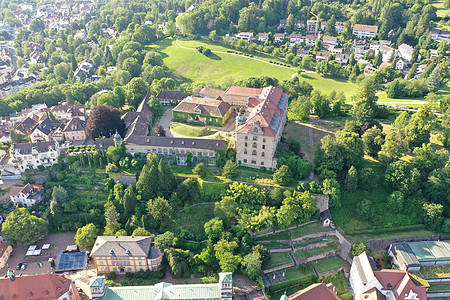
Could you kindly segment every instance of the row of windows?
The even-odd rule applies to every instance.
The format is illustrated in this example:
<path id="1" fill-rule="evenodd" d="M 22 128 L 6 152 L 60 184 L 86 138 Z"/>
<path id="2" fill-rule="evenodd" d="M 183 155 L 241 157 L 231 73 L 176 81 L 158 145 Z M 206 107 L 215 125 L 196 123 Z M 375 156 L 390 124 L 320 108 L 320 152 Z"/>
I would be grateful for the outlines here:
<path id="1" fill-rule="evenodd" d="M 257 155 L 257 151 L 255 150 L 253 150 L 252 153 L 253 156 L 256 156 Z M 264 157 L 265 157 L 265 152 L 261 152 L 261 156 Z M 244 149 L 244 154 L 247 154 L 248 153 L 247 149 Z"/>
<path id="2" fill-rule="evenodd" d="M 147 149 L 147 150 L 140 148 L 136 148 L 136 152 L 143 153 L 147 151 L 147 152 L 151 152 L 161 154 L 183 154 L 192 153 L 193 155 L 202 156 L 207 156 L 211 157 L 215 156 L 215 152 L 213 151 L 207 151 L 203 152 L 199 151 L 186 151 L 182 149 L 180 150 L 176 149 L 175 152 L 173 149 L 161 148 L 155 149 L 157 148 Z M 130 151 L 135 151 L 135 148 L 130 148 Z"/>
<path id="3" fill-rule="evenodd" d="M 257 163 L 257 161 L 255 160 L 251 160 L 251 164 L 252 164 L 256 165 Z M 260 164 L 262 166 L 264 166 L 264 161 L 261 161 Z M 243 160 L 244 163 L 248 163 L 248 160 L 246 159 Z"/>
<path id="4" fill-rule="evenodd" d="M 255 142 L 252 143 L 252 148 L 257 148 L 257 143 Z M 248 144 L 246 141 L 244 145 L 245 145 L 246 148 L 248 145 Z M 262 149 L 265 149 L 265 145 L 262 145 Z"/>
<path id="5" fill-rule="evenodd" d="M 258 137 L 257 136 L 253 136 L 252 140 L 253 138 L 253 141 L 258 141 Z M 262 138 L 262 141 L 265 142 L 266 142 L 266 138 Z M 245 140 L 248 140 L 248 136 L 245 136 Z"/>

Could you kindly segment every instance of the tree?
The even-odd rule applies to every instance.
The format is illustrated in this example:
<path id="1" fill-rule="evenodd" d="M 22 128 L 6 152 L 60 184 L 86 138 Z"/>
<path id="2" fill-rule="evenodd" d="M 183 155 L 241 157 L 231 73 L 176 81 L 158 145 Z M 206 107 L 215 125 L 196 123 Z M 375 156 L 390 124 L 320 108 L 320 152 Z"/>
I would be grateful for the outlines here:
<path id="1" fill-rule="evenodd" d="M 427 79 L 427 84 L 429 92 L 430 91 L 436 91 L 439 89 L 440 83 L 440 78 L 439 65 L 436 65 L 436 66 L 433 70 L 430 75 Z"/>
<path id="2" fill-rule="evenodd" d="M 172 232 L 168 231 L 167 231 L 162 234 L 157 235 L 155 238 L 155 243 L 156 247 L 162 251 L 169 248 L 170 247 L 175 245 L 176 240 L 175 236 Z"/>
<path id="3" fill-rule="evenodd" d="M 57 201 L 53 200 L 50 203 L 50 212 L 53 216 L 57 216 L 62 214 L 63 212 L 63 210 L 61 206 Z"/>
<path id="4" fill-rule="evenodd" d="M 136 203 L 136 198 L 134 193 L 133 188 L 130 184 L 125 190 L 123 198 L 123 202 L 124 208 L 130 215 L 134 214 L 135 207 Z"/>
<path id="5" fill-rule="evenodd" d="M 379 67 L 382 62 L 382 53 L 380 50 L 375 57 L 374 60 L 374 64 L 372 64 L 376 67 Z"/>
<path id="6" fill-rule="evenodd" d="M 335 179 L 328 179 L 328 178 L 323 181 L 323 194 L 328 195 L 330 199 L 329 204 L 330 207 L 334 207 L 337 208 L 341 206 L 341 193 L 340 186 L 337 180 Z"/>
<path id="7" fill-rule="evenodd" d="M 388 209 L 394 212 L 399 213 L 403 211 L 403 207 L 405 198 L 403 193 L 399 191 L 394 191 L 393 193 L 389 195 L 388 200 Z"/>
<path id="8" fill-rule="evenodd" d="M 376 184 L 377 179 L 374 172 L 372 168 L 368 167 L 364 167 L 366 168 L 362 168 L 358 173 L 359 174 L 358 183 L 358 187 L 365 190 L 368 190 Z"/>
<path id="9" fill-rule="evenodd" d="M 152 236 L 152 234 L 148 231 L 146 229 L 142 228 L 138 227 L 140 228 L 137 228 L 133 231 L 132 236 Z"/>
<path id="10" fill-rule="evenodd" d="M 371 128 L 370 128 L 362 135 L 362 139 L 364 143 L 364 147 L 367 154 L 372 157 L 376 158 L 378 156 L 378 152 L 381 151 L 382 146 L 384 142 L 384 137 L 381 129 L 376 126 L 375 126 Z"/>
<path id="11" fill-rule="evenodd" d="M 90 223 L 78 229 L 75 236 L 75 240 L 76 244 L 80 247 L 89 248 L 93 246 L 97 237 L 98 234 L 96 226 L 92 223 Z"/>
<path id="12" fill-rule="evenodd" d="M 149 89 L 147 84 L 142 78 L 138 77 L 131 79 L 127 86 L 127 94 L 128 104 L 132 106 L 136 109 L 137 109 L 139 105 L 146 95 L 148 93 Z"/>
<path id="13" fill-rule="evenodd" d="M 443 222 L 443 217 L 442 215 L 444 210 L 443 209 L 443 205 L 434 203 L 428 204 L 424 203 L 426 204 L 423 204 L 423 209 L 425 213 L 425 218 L 426 216 L 425 222 L 431 229 L 436 230 L 440 229 Z"/>
<path id="14" fill-rule="evenodd" d="M 296 121 L 306 122 L 310 119 L 311 103 L 309 99 L 310 98 L 305 96 L 301 96 L 296 100 L 292 101 L 287 114 L 289 120 Z"/>
<path id="15" fill-rule="evenodd" d="M 56 201 L 59 205 L 60 204 L 67 202 L 69 200 L 69 196 L 67 192 L 63 187 L 59 186 L 55 186 L 53 189 L 52 194 L 52 201 Z"/>
<path id="16" fill-rule="evenodd" d="M 221 201 L 215 203 L 215 208 L 214 210 L 215 216 L 222 220 L 225 224 L 229 226 L 235 222 L 237 218 L 238 206 L 236 202 L 232 197 L 228 197 L 224 196 Z"/>
<path id="17" fill-rule="evenodd" d="M 106 202 L 104 206 L 105 208 L 105 217 L 106 223 L 105 230 L 103 234 L 106 235 L 113 235 L 119 230 L 120 226 L 119 221 L 118 223 L 119 215 L 117 212 L 116 208 L 112 202 L 108 201 L 109 202 Z"/>
<path id="18" fill-rule="evenodd" d="M 237 166 L 233 161 L 229 160 L 228 160 L 223 168 L 223 170 L 222 175 L 226 178 L 227 178 L 231 179 L 235 177 L 237 173 Z"/>
<path id="19" fill-rule="evenodd" d="M 420 188 L 420 173 L 416 168 L 412 169 L 407 162 L 399 160 L 388 165 L 385 172 L 385 183 L 389 190 L 398 190 L 402 192 L 407 196 L 412 195 Z"/>
<path id="20" fill-rule="evenodd" d="M 166 198 L 158 197 L 148 201 L 147 205 L 147 209 L 149 213 L 153 218 L 159 222 L 161 222 L 167 219 L 170 219 L 172 215 L 173 210 L 171 206 Z"/>
<path id="21" fill-rule="evenodd" d="M 422 105 L 416 113 L 414 113 L 408 121 L 404 129 L 405 135 L 407 139 L 409 148 L 412 150 L 416 147 L 421 147 L 425 142 L 425 144 L 429 143 L 430 139 L 431 130 L 435 124 L 436 116 L 431 112 L 431 108 L 427 105 Z"/>
<path id="22" fill-rule="evenodd" d="M 417 168 L 420 171 L 427 174 L 437 169 L 443 168 L 449 160 L 449 153 L 446 149 L 434 150 L 429 142 L 429 144 L 423 144 L 420 148 L 418 147 L 414 148 L 413 152 L 415 156 L 412 161 L 413 166 Z"/>
<path id="23" fill-rule="evenodd" d="M 166 134 L 165 130 L 163 126 L 159 124 L 156 124 L 154 130 L 154 136 L 165 137 L 166 135 Z"/>
<path id="24" fill-rule="evenodd" d="M 292 174 L 288 166 L 286 165 L 282 165 L 273 175 L 273 180 L 275 184 L 281 185 L 283 186 L 289 184 L 292 178 Z"/>
<path id="25" fill-rule="evenodd" d="M 111 106 L 115 107 L 120 108 L 122 107 L 119 102 L 119 101 L 118 97 L 113 93 L 109 92 L 101 95 L 97 98 L 97 105 L 104 105 Z"/>
<path id="26" fill-rule="evenodd" d="M 358 188 L 358 174 L 357 170 L 353 165 L 349 170 L 345 179 L 345 188 L 349 191 L 353 192 L 354 191 Z"/>
<path id="27" fill-rule="evenodd" d="M 214 242 L 215 241 L 219 240 L 225 230 L 224 231 L 223 221 L 216 217 L 212 219 L 204 224 L 205 233 L 207 234 L 209 240 Z"/>
<path id="28" fill-rule="evenodd" d="M 152 176 L 150 172 L 150 167 L 149 169 L 148 165 L 144 165 L 144 166 L 139 176 L 139 178 L 136 184 L 136 187 L 139 194 L 144 200 L 150 199 L 156 195 L 154 187 L 151 183 L 153 182 L 155 178 L 152 178 Z"/>
<path id="29" fill-rule="evenodd" d="M 360 164 L 364 156 L 364 141 L 360 138 L 359 134 L 353 132 L 349 132 L 345 130 L 341 130 L 336 133 L 336 137 L 338 144 L 339 149 L 342 154 L 344 166 L 350 167 L 354 165 L 357 166 Z"/>
<path id="30" fill-rule="evenodd" d="M 207 169 L 203 163 L 198 163 L 192 171 L 193 174 L 199 176 L 201 178 L 202 178 L 206 177 L 208 173 Z"/>
<path id="31" fill-rule="evenodd" d="M 359 255 L 364 252 L 367 252 L 368 250 L 367 246 L 363 243 L 358 243 L 356 244 L 352 244 L 351 253 L 353 257 L 355 257 Z"/>
<path id="32" fill-rule="evenodd" d="M 262 266 L 262 261 L 260 253 L 256 251 L 254 251 L 244 256 L 241 263 L 244 268 L 244 272 L 253 280 L 257 278 L 260 274 Z"/>
<path id="33" fill-rule="evenodd" d="M 123 136 L 125 129 L 125 125 L 123 121 L 120 117 L 120 112 L 117 108 L 103 105 L 99 105 L 92 108 L 86 125 L 86 132 L 88 136 L 92 138 L 105 137 L 109 137 L 113 135 L 116 131 Z"/>
<path id="34" fill-rule="evenodd" d="M 361 220 L 366 221 L 370 221 L 374 213 L 372 200 L 364 199 L 358 203 L 357 206 L 357 212 L 356 210 L 357 215 Z"/>
<path id="35" fill-rule="evenodd" d="M 414 48 L 412 53 L 410 63 L 413 64 L 417 62 L 418 61 L 418 57 L 420 49 L 420 45 L 418 43 Z"/>
<path id="36" fill-rule="evenodd" d="M 327 97 L 323 94 L 318 91 L 314 90 L 311 95 L 311 101 L 314 112 L 319 118 L 324 118 L 329 115 L 330 111 L 330 103 Z"/>
<path id="37" fill-rule="evenodd" d="M 9 214 L 6 219 L 2 225 L 2 231 L 5 238 L 8 244 L 15 246 L 26 245 L 32 244 L 39 240 L 44 238 L 48 233 L 47 223 L 42 219 L 37 217 L 30 214 L 26 208 L 17 208 Z"/>

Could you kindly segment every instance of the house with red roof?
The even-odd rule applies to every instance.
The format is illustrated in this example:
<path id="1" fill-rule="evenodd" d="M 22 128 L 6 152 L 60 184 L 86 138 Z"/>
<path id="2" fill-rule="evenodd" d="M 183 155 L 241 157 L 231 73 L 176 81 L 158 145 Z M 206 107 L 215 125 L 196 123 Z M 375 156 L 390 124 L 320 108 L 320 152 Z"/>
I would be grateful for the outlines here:
<path id="1" fill-rule="evenodd" d="M 237 118 L 236 133 L 236 157 L 240 165 L 256 168 L 277 169 L 275 154 L 276 149 L 279 142 L 286 122 L 286 118 L 289 96 L 280 89 L 273 86 L 268 86 L 263 89 L 259 95 L 253 97 L 249 97 L 246 110 L 241 110 Z"/>
<path id="2" fill-rule="evenodd" d="M 315 283 L 289 296 L 283 295 L 280 300 L 311 300 L 315 299 L 319 300 L 335 300 L 339 299 L 337 295 L 337 290 L 335 286 L 331 283 L 326 285 L 323 283 Z"/>
<path id="3" fill-rule="evenodd" d="M 412 280 L 408 272 L 400 270 L 383 269 L 381 270 L 377 269 L 374 261 L 364 252 L 358 256 L 354 257 L 350 272 L 349 281 L 354 294 L 354 299 L 380 299 L 411 300 L 420 300 L 427 299 L 426 286 L 419 286 Z"/>

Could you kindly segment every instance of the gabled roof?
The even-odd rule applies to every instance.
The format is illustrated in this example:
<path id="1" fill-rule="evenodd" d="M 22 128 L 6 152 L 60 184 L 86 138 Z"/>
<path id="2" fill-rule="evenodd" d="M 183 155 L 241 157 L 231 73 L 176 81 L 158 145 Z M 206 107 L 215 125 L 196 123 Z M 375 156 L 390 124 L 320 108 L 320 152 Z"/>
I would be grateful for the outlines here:
<path id="1" fill-rule="evenodd" d="M 153 237 L 149 236 L 98 236 L 93 247 L 91 254 L 92 257 L 115 257 L 119 256 L 134 257 L 149 257 L 150 252 L 152 245 Z"/>
<path id="2" fill-rule="evenodd" d="M 83 131 L 85 130 L 86 122 L 77 118 L 72 118 L 66 125 L 63 130 L 63 132 L 79 131 Z"/>
<path id="3" fill-rule="evenodd" d="M 64 275 L 59 275 L 52 273 L 54 274 L 43 274 L 27 276 L 16 276 L 14 283 L 8 278 L 0 278 L 0 289 L 2 298 L 7 299 L 14 299 L 18 300 L 25 299 L 36 299 L 43 300 L 58 299 L 63 295 L 69 291 L 72 284 L 72 291 L 74 299 L 81 299 L 76 289 L 69 278 Z"/>
<path id="4" fill-rule="evenodd" d="M 315 283 L 302 290 L 299 291 L 289 296 L 289 300 L 325 300 L 334 300 L 338 299 L 337 295 L 332 291 L 332 287 L 328 288 L 325 284 L 321 283 Z"/>
<path id="5" fill-rule="evenodd" d="M 187 97 L 193 95 L 190 93 L 186 93 L 176 90 L 161 90 L 156 97 L 156 98 L 160 99 L 169 100 L 173 100 L 180 101 Z"/>
<path id="6" fill-rule="evenodd" d="M 53 141 L 49 142 L 26 143 L 21 143 L 13 144 L 12 151 L 18 151 L 21 155 L 31 154 L 33 149 L 35 149 L 40 153 L 44 152 L 48 152 L 50 148 L 52 148 L 56 150 L 55 147 L 56 143 Z"/>
<path id="7" fill-rule="evenodd" d="M 43 133 L 47 135 L 53 130 L 55 125 L 49 118 L 45 118 L 44 121 L 43 121 L 34 128 L 33 131 L 37 129 L 41 131 Z"/>
<path id="8" fill-rule="evenodd" d="M 196 97 L 189 96 L 179 103 L 172 111 L 177 111 L 181 112 L 198 114 L 222 118 L 225 116 L 231 107 L 229 104 L 221 100 Z"/>
<path id="9" fill-rule="evenodd" d="M 36 126 L 37 122 L 32 119 L 28 117 L 20 123 L 15 127 L 16 130 L 23 134 L 28 136 L 32 131 L 35 126 Z"/>
<path id="10" fill-rule="evenodd" d="M 201 149 L 208 149 L 213 150 L 226 149 L 226 142 L 223 140 L 206 139 L 192 138 L 178 138 L 168 137 L 146 136 L 142 136 L 134 135 L 127 139 L 127 143 L 130 144 L 145 146 L 164 147 L 182 148 Z"/>
<path id="11" fill-rule="evenodd" d="M 392 290 L 398 300 L 403 300 L 412 292 L 416 294 L 421 299 L 426 299 L 426 286 L 417 286 L 411 279 L 409 275 L 406 271 L 384 269 L 379 271 L 374 271 L 375 276 L 381 284 L 383 286 L 383 290 Z"/>
<path id="12" fill-rule="evenodd" d="M 355 24 L 353 28 L 354 31 L 362 31 L 366 32 L 377 33 L 378 29 L 378 26 L 370 25 L 359 24 Z"/>

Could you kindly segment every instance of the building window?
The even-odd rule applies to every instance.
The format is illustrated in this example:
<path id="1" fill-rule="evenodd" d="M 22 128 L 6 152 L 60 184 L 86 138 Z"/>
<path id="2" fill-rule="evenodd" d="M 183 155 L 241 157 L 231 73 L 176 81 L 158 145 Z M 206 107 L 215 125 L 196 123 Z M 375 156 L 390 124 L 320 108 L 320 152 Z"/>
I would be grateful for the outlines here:
<path id="1" fill-rule="evenodd" d="M 255 135 L 253 138 L 253 141 L 257 141 L 257 137 Z"/>
<path id="2" fill-rule="evenodd" d="M 245 148 L 244 153 L 245 154 L 247 154 L 247 150 Z"/>
<path id="3" fill-rule="evenodd" d="M 265 156 L 265 152 L 262 152 L 261 155 L 263 158 Z"/>
<path id="4" fill-rule="evenodd" d="M 257 154 L 256 150 L 253 150 L 252 153 L 252 155 L 257 155 Z"/>
<path id="5" fill-rule="evenodd" d="M 244 159 L 244 163 L 247 163 L 247 159 Z"/>
<path id="6" fill-rule="evenodd" d="M 257 148 L 257 143 L 255 141 L 252 145 L 253 148 Z"/>
<path id="7" fill-rule="evenodd" d="M 262 149 L 265 149 L 265 145 L 262 145 Z"/>
<path id="8" fill-rule="evenodd" d="M 245 140 L 248 140 L 248 136 L 245 136 Z"/>
<path id="9" fill-rule="evenodd" d="M 262 160 L 261 165 L 264 165 L 264 162 Z"/>
<path id="10" fill-rule="evenodd" d="M 256 160 L 252 160 L 251 162 L 252 164 L 256 164 Z"/>
<path id="11" fill-rule="evenodd" d="M 245 147 L 249 146 L 248 145 L 247 141 L 246 143 L 245 141 Z"/>
<path id="12" fill-rule="evenodd" d="M 266 140 L 267 139 L 263 138 L 263 142 L 266 142 Z"/>

